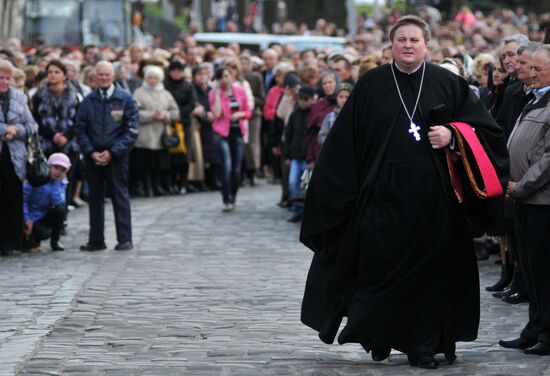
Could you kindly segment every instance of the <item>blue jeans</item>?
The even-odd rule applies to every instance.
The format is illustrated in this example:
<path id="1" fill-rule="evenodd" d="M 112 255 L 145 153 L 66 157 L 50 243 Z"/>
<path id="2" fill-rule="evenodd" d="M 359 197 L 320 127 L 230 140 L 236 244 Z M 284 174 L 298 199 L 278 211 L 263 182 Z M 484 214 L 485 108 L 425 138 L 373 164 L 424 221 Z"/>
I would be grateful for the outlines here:
<path id="1" fill-rule="evenodd" d="M 220 181 L 222 186 L 221 189 L 224 203 L 234 203 L 240 183 L 241 175 L 241 168 L 244 149 L 244 143 L 240 129 L 232 127 L 228 137 L 217 137 L 216 144 L 221 158 Z"/>
<path id="2" fill-rule="evenodd" d="M 289 189 L 290 197 L 292 201 L 292 210 L 295 215 L 301 216 L 303 213 L 303 203 L 296 200 L 301 190 L 300 185 L 302 173 L 309 167 L 305 160 L 296 160 L 291 160 L 289 176 Z"/>

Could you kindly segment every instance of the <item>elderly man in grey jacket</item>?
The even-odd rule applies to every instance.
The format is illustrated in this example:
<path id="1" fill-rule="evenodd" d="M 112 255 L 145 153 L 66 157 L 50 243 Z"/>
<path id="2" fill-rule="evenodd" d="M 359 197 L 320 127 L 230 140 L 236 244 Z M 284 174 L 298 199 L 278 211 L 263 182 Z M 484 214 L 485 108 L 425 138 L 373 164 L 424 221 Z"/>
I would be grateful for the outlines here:
<path id="1" fill-rule="evenodd" d="M 521 349 L 527 354 L 550 355 L 550 278 L 548 272 L 550 261 L 550 45 L 542 45 L 535 50 L 530 59 L 530 75 L 535 96 L 524 108 L 513 129 L 508 142 L 510 157 L 510 181 L 508 187 L 507 196 L 515 201 L 515 214 L 517 237 L 516 247 L 530 300 L 529 321 L 517 339 L 506 341 L 502 339 L 499 343 L 502 347 Z"/>

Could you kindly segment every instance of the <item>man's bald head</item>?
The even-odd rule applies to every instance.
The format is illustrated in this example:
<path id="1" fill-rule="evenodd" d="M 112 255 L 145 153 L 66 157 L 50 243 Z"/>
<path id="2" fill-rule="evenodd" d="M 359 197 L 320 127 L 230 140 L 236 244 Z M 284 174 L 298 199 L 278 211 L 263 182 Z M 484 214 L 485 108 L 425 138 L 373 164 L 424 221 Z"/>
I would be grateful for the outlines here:
<path id="1" fill-rule="evenodd" d="M 270 70 L 274 68 L 274 67 L 278 62 L 278 58 L 279 58 L 277 53 L 274 49 L 268 48 L 263 52 L 262 57 L 264 61 L 266 70 Z"/>

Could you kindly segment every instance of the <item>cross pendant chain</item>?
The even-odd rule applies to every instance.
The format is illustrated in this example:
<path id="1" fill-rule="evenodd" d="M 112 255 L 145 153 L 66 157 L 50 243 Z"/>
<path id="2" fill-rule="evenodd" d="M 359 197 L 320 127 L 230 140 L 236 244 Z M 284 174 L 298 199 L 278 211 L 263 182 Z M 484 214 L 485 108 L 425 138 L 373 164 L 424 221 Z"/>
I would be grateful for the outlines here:
<path id="1" fill-rule="evenodd" d="M 413 135 L 416 142 L 421 140 L 420 132 L 419 134 L 420 127 L 413 122 L 413 118 L 415 114 L 418 105 L 422 90 L 424 78 L 426 64 L 424 61 L 422 68 L 422 73 L 419 90 L 413 110 L 411 114 L 409 113 L 402 96 L 396 76 L 394 70 L 394 66 L 393 68 L 394 63 L 392 62 L 390 66 L 399 97 L 401 101 L 403 107 L 410 121 L 410 129 L 407 131 Z"/>

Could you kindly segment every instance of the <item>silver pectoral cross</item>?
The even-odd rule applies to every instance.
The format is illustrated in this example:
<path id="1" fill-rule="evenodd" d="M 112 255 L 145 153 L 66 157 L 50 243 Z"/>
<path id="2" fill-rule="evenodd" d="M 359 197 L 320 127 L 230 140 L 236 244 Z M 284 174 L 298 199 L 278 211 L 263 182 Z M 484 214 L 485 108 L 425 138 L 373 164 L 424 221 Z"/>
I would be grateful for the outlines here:
<path id="1" fill-rule="evenodd" d="M 415 124 L 415 123 L 411 121 L 410 126 L 409 133 L 412 133 L 415 139 L 415 141 L 420 141 L 421 138 L 419 133 L 418 132 L 420 129 L 420 127 Z"/>

